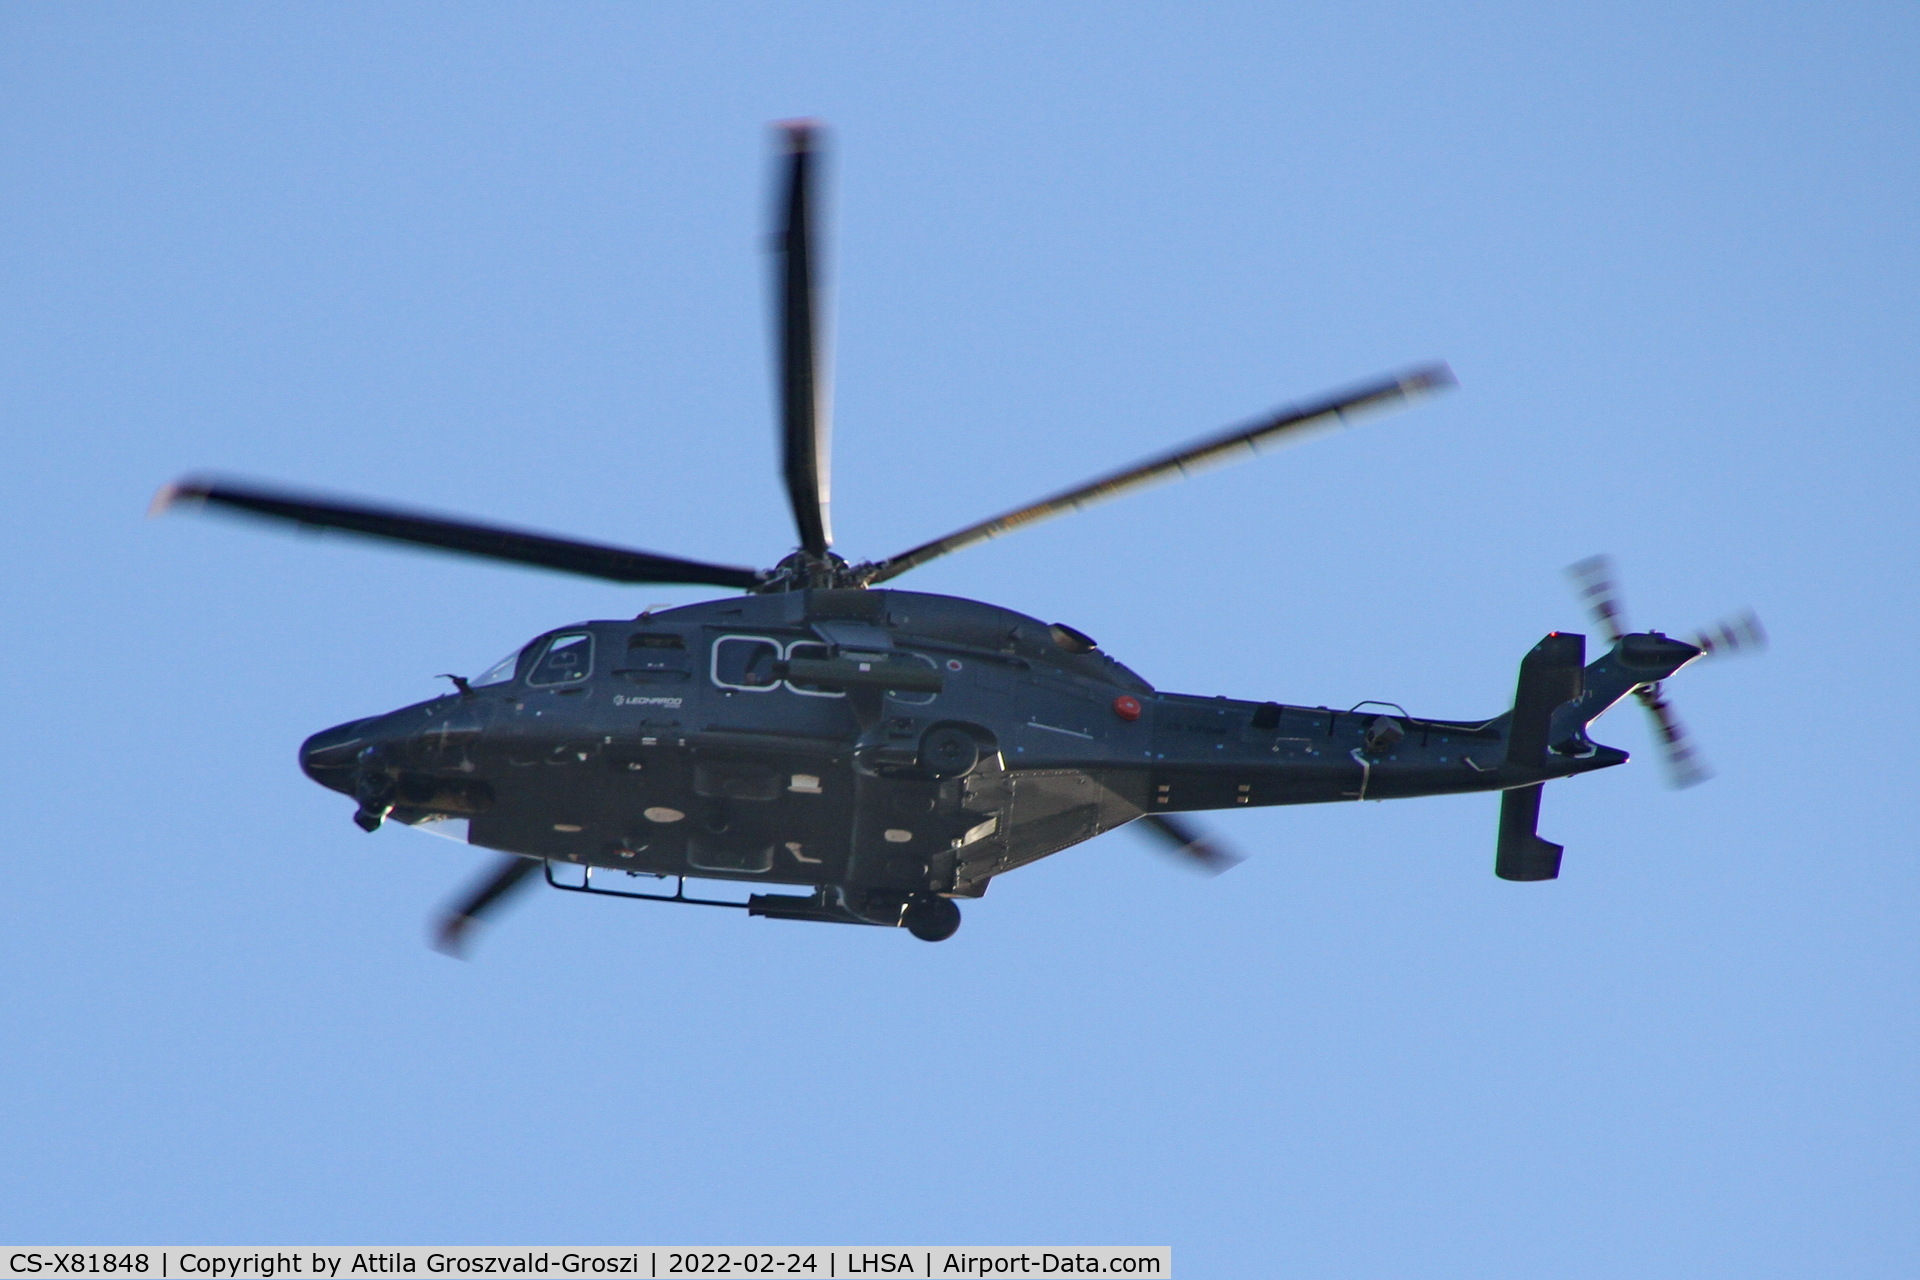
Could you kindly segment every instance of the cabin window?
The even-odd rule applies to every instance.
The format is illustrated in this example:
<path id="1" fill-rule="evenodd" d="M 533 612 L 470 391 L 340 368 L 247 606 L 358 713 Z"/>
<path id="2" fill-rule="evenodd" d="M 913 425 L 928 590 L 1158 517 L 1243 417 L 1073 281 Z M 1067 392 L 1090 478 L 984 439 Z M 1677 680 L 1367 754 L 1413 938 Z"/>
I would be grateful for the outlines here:
<path id="1" fill-rule="evenodd" d="M 584 680 L 591 672 L 593 653 L 593 636 L 585 632 L 572 632 L 555 636 L 549 642 L 543 655 L 528 676 L 528 684 L 536 686 L 552 686 Z"/>
<path id="2" fill-rule="evenodd" d="M 828 660 L 833 656 L 831 646 L 815 641 L 797 641 L 788 646 L 786 655 L 789 659 Z M 824 697 L 845 697 L 844 692 L 802 682 L 787 681 L 787 687 L 793 692 L 807 696 Z"/>
<path id="3" fill-rule="evenodd" d="M 680 635 L 668 633 L 636 633 L 629 637 L 624 663 L 613 673 L 635 683 L 662 682 L 686 679 L 690 670 L 689 659 L 684 640 Z"/>
<path id="4" fill-rule="evenodd" d="M 931 703 L 936 696 L 934 693 L 917 691 L 911 692 L 903 692 L 888 690 L 886 694 L 887 698 L 894 702 L 907 705 L 923 705 Z M 896 655 L 896 660 L 913 661 L 938 671 L 938 665 L 933 659 L 917 653 L 901 652 Z"/>
<path id="5" fill-rule="evenodd" d="M 748 636 L 723 636 L 714 641 L 711 660 L 711 677 L 714 684 L 724 688 L 766 693 L 778 687 L 779 683 L 773 673 L 773 667 L 780 657 L 780 646 L 769 638 Z"/>

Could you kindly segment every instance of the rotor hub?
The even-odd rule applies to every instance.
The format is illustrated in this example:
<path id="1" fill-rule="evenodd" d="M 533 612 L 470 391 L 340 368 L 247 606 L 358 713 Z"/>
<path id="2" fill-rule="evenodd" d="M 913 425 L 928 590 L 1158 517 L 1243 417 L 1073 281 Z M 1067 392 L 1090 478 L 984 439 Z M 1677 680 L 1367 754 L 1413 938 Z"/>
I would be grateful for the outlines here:
<path id="1" fill-rule="evenodd" d="M 756 590 L 762 594 L 808 589 L 840 589 L 865 587 L 866 583 L 842 557 L 830 551 L 817 556 L 803 548 L 794 551 L 781 560 L 766 576 Z"/>

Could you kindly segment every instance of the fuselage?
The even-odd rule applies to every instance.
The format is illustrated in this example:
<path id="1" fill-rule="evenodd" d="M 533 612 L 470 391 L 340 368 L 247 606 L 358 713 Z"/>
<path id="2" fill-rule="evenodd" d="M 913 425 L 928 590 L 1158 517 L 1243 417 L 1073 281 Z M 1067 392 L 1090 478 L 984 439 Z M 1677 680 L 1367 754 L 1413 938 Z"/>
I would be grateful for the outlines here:
<path id="1" fill-rule="evenodd" d="M 317 782 L 358 799 L 362 813 L 409 823 L 464 818 L 470 843 L 528 857 L 636 872 L 837 888 L 886 900 L 914 894 L 978 897 L 992 877 L 1150 813 L 1390 798 L 1501 789 L 1519 781 L 1503 771 L 1506 717 L 1475 723 L 1419 719 L 1378 705 L 1346 710 L 1159 692 L 1077 632 L 978 601 L 877 588 L 757 594 L 552 630 L 465 690 L 315 734 L 302 748 L 302 765 Z M 937 674 L 938 689 L 864 690 L 811 684 L 785 664 L 854 660 Z M 1553 778 L 1622 762 L 1625 754 L 1581 738 L 1549 761 Z M 962 734 L 957 768 L 943 768 L 926 753 L 934 731 Z"/>

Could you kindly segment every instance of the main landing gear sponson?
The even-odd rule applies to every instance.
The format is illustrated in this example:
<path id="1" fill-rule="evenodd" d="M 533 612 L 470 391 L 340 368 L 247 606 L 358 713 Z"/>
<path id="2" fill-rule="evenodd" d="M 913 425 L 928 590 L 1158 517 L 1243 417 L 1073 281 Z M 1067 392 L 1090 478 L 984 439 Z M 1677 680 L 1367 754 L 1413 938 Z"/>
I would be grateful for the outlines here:
<path id="1" fill-rule="evenodd" d="M 919 765 L 931 776 L 940 779 L 961 777 L 972 770 L 980 758 L 980 747 L 974 736 L 964 729 L 953 725 L 941 725 L 928 730 L 921 742 L 918 754 Z"/>
<path id="2" fill-rule="evenodd" d="M 937 942 L 951 937 L 961 925 L 961 913 L 958 905 L 950 899 L 936 895 L 918 895 L 907 904 L 900 922 L 913 936 L 924 941 Z"/>

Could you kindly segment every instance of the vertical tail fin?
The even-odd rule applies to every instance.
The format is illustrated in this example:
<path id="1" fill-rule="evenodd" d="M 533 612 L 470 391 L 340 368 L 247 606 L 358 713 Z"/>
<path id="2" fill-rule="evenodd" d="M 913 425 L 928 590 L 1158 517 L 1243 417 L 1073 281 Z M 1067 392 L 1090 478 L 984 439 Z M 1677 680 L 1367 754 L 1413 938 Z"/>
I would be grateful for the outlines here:
<path id="1" fill-rule="evenodd" d="M 1554 710 L 1583 694 L 1584 635 L 1557 632 L 1549 634 L 1523 658 L 1509 727 L 1505 771 L 1519 780 L 1538 775 L 1545 763 Z M 1500 878 L 1517 881 L 1536 881 L 1558 878 L 1563 846 L 1542 839 L 1536 832 L 1543 783 L 1537 782 L 1503 791 L 1495 870 Z"/>
<path id="2" fill-rule="evenodd" d="M 1501 806 L 1495 868 L 1497 877 L 1512 881 L 1535 881 L 1558 878 L 1563 847 L 1539 837 L 1536 829 L 1544 783 L 1503 791 Z"/>

